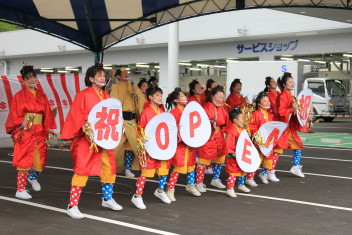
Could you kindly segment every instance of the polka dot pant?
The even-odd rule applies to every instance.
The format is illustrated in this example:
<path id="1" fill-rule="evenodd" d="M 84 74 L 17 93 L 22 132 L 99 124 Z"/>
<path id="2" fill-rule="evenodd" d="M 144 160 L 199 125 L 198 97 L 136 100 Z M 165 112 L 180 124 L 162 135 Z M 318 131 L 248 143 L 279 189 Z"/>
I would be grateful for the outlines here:
<path id="1" fill-rule="evenodd" d="M 113 183 L 102 183 L 102 193 L 105 201 L 111 200 L 112 198 L 113 191 L 114 185 Z"/>

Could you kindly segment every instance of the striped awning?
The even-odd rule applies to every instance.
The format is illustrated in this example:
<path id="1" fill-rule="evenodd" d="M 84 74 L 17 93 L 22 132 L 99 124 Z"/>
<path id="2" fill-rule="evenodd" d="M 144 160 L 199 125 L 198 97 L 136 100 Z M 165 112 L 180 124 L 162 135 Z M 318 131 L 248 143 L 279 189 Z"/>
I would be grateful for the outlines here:
<path id="1" fill-rule="evenodd" d="M 351 4 L 349 0 L 0 0 L 0 21 L 8 22 L 55 36 L 95 52 L 100 52 L 110 47 L 115 44 L 144 31 L 169 23 L 192 17 L 214 13 L 236 10 L 249 9 L 265 7 L 267 8 L 282 9 L 289 7 L 297 8 L 306 7 L 328 8 L 351 10 Z"/>

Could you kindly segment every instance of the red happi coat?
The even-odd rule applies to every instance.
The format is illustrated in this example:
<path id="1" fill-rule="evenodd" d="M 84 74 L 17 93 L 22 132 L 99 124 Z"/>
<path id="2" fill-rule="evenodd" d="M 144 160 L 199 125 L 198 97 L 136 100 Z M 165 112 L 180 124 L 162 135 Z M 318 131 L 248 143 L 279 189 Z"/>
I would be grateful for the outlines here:
<path id="1" fill-rule="evenodd" d="M 65 121 L 60 138 L 63 139 L 72 140 L 71 147 L 70 146 L 74 173 L 80 175 L 97 176 L 101 176 L 102 158 L 102 153 L 104 149 L 98 146 L 98 153 L 94 150 L 90 151 L 90 143 L 84 133 L 82 127 L 87 119 L 92 108 L 101 101 L 101 99 L 97 92 L 91 87 L 88 88 L 77 93 Z M 107 152 L 111 168 L 111 173 L 116 175 L 116 164 L 113 150 L 106 150 Z M 103 99 L 107 99 L 111 97 L 106 92 L 102 90 Z"/>
<path id="2" fill-rule="evenodd" d="M 288 139 L 291 132 L 292 136 L 297 143 L 301 148 L 303 148 L 303 144 L 301 139 L 300 138 L 297 133 L 297 130 L 300 130 L 301 127 L 297 118 L 297 115 L 294 114 L 292 110 L 293 106 L 292 100 L 297 98 L 292 95 L 290 91 L 286 89 L 285 88 L 279 96 L 278 112 L 280 117 L 280 121 L 287 123 L 288 123 L 288 127 L 282 135 L 278 143 L 278 147 L 283 148 L 290 148 L 289 142 Z"/>
<path id="3" fill-rule="evenodd" d="M 238 107 L 242 108 L 241 107 L 242 104 L 245 103 L 244 97 L 242 95 L 235 92 L 232 92 L 228 97 L 226 100 L 226 103 L 231 107 L 228 107 L 232 110 L 237 108 Z"/>
<path id="4" fill-rule="evenodd" d="M 234 124 L 230 124 L 227 129 L 226 144 L 226 154 L 234 153 L 235 155 L 236 151 L 236 148 L 238 139 L 241 133 L 244 129 L 243 127 L 238 127 Z M 225 160 L 226 164 L 226 172 L 229 173 L 238 173 L 242 174 L 243 172 L 239 166 L 237 162 L 236 157 L 229 157 L 229 155 L 227 155 Z"/>
<path id="5" fill-rule="evenodd" d="M 268 98 L 269 98 L 270 102 L 271 109 L 274 115 L 276 116 L 277 120 L 279 119 L 278 106 L 279 102 L 278 98 L 279 99 L 280 92 L 276 91 L 274 92 L 270 90 L 269 90 L 267 94 Z"/>
<path id="6" fill-rule="evenodd" d="M 215 133 L 215 128 L 212 128 L 212 133 L 209 139 L 206 144 L 198 148 L 199 157 L 202 158 L 215 160 L 219 156 L 225 155 L 225 142 L 223 134 L 226 132 L 226 128 L 229 122 L 229 117 L 225 109 L 221 106 L 216 106 L 211 102 L 207 102 L 203 107 L 208 116 L 212 126 L 214 126 L 214 120 L 216 126 L 222 131 Z"/>
<path id="7" fill-rule="evenodd" d="M 250 123 L 249 121 L 248 126 L 252 135 L 257 132 L 262 125 L 267 122 L 272 121 L 277 121 L 277 119 L 273 113 L 270 110 L 266 111 L 260 108 L 259 109 L 253 112 L 251 116 Z"/>
<path id="8" fill-rule="evenodd" d="M 197 102 L 201 105 L 203 106 L 205 102 L 206 98 L 204 93 L 202 93 L 199 95 L 199 99 L 196 94 L 192 95 L 189 94 L 187 97 L 188 101 L 188 103 L 192 101 L 196 101 Z"/>
<path id="9" fill-rule="evenodd" d="M 139 124 L 142 128 L 145 128 L 150 120 L 158 114 L 158 113 L 149 102 L 149 106 L 145 107 L 141 114 L 141 118 Z M 161 160 L 159 160 L 151 158 L 149 154 L 147 152 L 147 164 L 146 169 L 153 169 L 160 168 L 161 166 Z M 162 113 L 165 111 L 159 107 L 160 113 Z M 168 169 L 170 166 L 170 164 L 168 159 L 167 161 Z M 140 168 L 142 169 L 141 165 Z"/>
<path id="10" fill-rule="evenodd" d="M 37 88 L 35 96 L 31 91 L 26 88 L 24 88 L 14 95 L 7 120 L 5 124 L 6 132 L 9 134 L 20 126 L 24 121 L 24 115 L 27 113 L 35 113 L 44 115 L 42 125 L 38 124 L 33 124 L 30 130 L 25 131 L 21 139 L 14 144 L 13 166 L 24 168 L 31 168 L 36 144 L 38 148 L 43 169 L 46 166 L 47 150 L 46 140 L 48 136 L 48 129 L 56 129 L 55 120 L 48 101 L 47 97 L 42 90 L 38 89 Z M 22 132 L 19 130 L 14 135 L 15 138 Z"/>
<path id="11" fill-rule="evenodd" d="M 185 164 L 185 155 L 187 147 L 189 148 L 189 166 L 194 166 L 196 161 L 196 156 L 195 149 L 188 146 L 183 142 L 180 136 L 179 135 L 178 140 L 177 149 L 175 154 L 171 160 L 170 161 L 171 164 L 175 166 L 184 166 Z M 170 112 L 174 117 L 175 117 L 177 126 L 179 125 L 181 117 L 183 111 L 180 108 L 176 107 Z"/>

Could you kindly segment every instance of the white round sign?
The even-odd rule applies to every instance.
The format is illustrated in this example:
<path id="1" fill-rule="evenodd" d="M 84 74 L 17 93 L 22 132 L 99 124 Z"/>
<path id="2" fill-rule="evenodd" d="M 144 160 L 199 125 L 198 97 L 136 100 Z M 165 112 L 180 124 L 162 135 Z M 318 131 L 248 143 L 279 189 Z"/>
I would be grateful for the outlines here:
<path id="1" fill-rule="evenodd" d="M 298 97 L 299 103 L 300 101 L 301 106 L 298 111 L 298 115 L 297 117 L 299 122 L 301 126 L 305 126 L 306 123 L 308 119 L 312 102 L 313 93 L 311 89 L 304 89 L 299 93 Z"/>
<path id="2" fill-rule="evenodd" d="M 158 160 L 168 160 L 172 158 L 176 152 L 177 146 L 177 128 L 176 121 L 173 115 L 169 113 L 161 113 L 151 119 L 148 123 L 145 129 L 145 133 L 149 138 L 145 145 L 146 150 L 151 157 Z"/>
<path id="3" fill-rule="evenodd" d="M 108 150 L 113 149 L 119 144 L 121 138 L 123 122 L 122 113 L 122 106 L 120 101 L 114 98 L 110 98 L 102 101 L 95 105 L 90 112 L 88 118 L 89 123 L 90 122 L 91 126 L 94 131 L 94 140 L 97 145 L 103 148 Z"/>
<path id="4" fill-rule="evenodd" d="M 189 146 L 196 148 L 202 146 L 209 140 L 211 133 L 211 125 L 208 117 L 205 111 L 202 106 L 198 102 L 193 101 L 188 103 L 183 112 L 180 121 L 180 135 L 184 143 Z"/>
<path id="5" fill-rule="evenodd" d="M 278 140 L 286 129 L 288 125 L 287 123 L 276 121 L 269 121 L 271 122 L 264 123 L 259 129 L 260 134 L 262 139 L 265 144 L 265 146 L 259 146 L 260 150 L 264 156 L 269 156 L 271 153 Z"/>
<path id="6" fill-rule="evenodd" d="M 261 161 L 259 154 L 255 146 L 252 142 L 247 132 L 246 130 L 242 131 L 238 139 L 236 147 L 236 159 L 239 166 L 244 172 L 253 172 L 257 170 L 260 165 Z"/>

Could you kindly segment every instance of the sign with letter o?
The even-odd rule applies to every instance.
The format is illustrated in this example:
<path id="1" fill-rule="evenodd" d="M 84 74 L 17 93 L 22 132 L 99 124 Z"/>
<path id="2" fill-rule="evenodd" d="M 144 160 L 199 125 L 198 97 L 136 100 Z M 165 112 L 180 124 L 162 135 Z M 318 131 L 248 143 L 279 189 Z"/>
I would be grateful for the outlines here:
<path id="1" fill-rule="evenodd" d="M 161 113 L 151 119 L 148 123 L 145 129 L 145 133 L 149 138 L 145 145 L 146 150 L 150 156 L 154 159 L 161 160 L 168 160 L 172 158 L 176 152 L 177 146 L 177 128 L 176 121 L 173 115 L 169 113 Z"/>
<path id="2" fill-rule="evenodd" d="M 110 98 L 102 101 L 95 105 L 90 112 L 88 116 L 88 121 L 90 122 L 91 126 L 94 131 L 94 140 L 97 145 L 103 148 L 108 150 L 113 149 L 118 145 L 121 139 L 122 129 L 123 124 L 122 111 L 122 106 L 120 101 L 114 98 Z"/>
<path id="3" fill-rule="evenodd" d="M 209 139 L 211 134 L 211 125 L 208 117 L 205 111 L 202 106 L 198 103 L 194 101 L 188 103 L 183 112 L 180 121 L 180 135 L 182 139 L 185 144 L 191 147 L 197 148 L 204 145 Z"/>
<path id="4" fill-rule="evenodd" d="M 253 172 L 257 170 L 261 162 L 261 160 L 258 152 L 255 146 L 252 142 L 247 132 L 246 130 L 242 131 L 237 142 L 236 149 L 236 159 L 239 166 L 244 172 Z"/>

